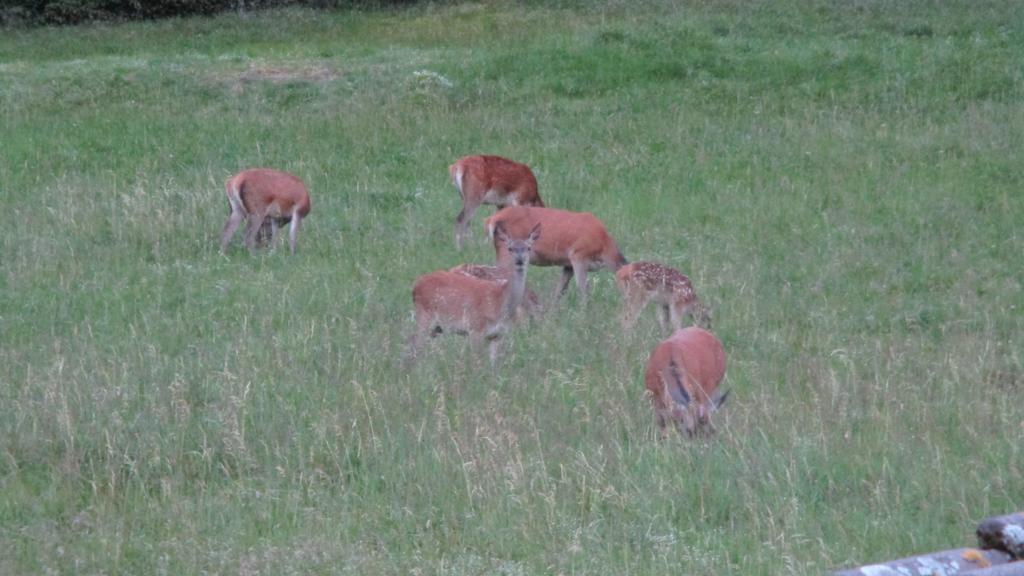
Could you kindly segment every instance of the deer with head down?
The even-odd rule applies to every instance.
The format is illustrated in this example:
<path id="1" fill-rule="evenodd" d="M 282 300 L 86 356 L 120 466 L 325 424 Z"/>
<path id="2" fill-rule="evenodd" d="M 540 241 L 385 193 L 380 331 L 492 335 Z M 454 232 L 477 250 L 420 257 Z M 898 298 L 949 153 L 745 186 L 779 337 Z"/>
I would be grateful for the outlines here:
<path id="1" fill-rule="evenodd" d="M 541 236 L 541 227 L 537 224 L 528 234 L 518 237 L 508 234 L 500 226 L 495 232 L 497 240 L 506 246 L 507 257 L 502 260 L 507 280 L 503 282 L 490 281 L 445 270 L 433 272 L 419 277 L 414 284 L 412 295 L 415 310 L 416 328 L 409 344 L 408 357 L 415 359 L 427 338 L 446 332 L 468 335 L 475 347 L 487 342 L 490 348 L 490 358 L 492 365 L 497 363 L 500 341 L 511 326 L 526 290 L 526 275 L 534 245 Z"/>
<path id="2" fill-rule="evenodd" d="M 616 282 L 624 301 L 624 310 L 622 318 L 623 328 L 627 330 L 633 326 L 644 307 L 653 300 L 659 307 L 658 320 L 664 332 L 681 329 L 684 315 L 689 315 L 698 326 L 710 329 L 710 315 L 696 294 L 688 277 L 674 269 L 654 262 L 634 262 L 624 266 L 616 272 Z"/>
<path id="3" fill-rule="evenodd" d="M 487 155 L 474 155 L 461 158 L 449 166 L 449 173 L 462 201 L 462 209 L 457 217 L 455 227 L 456 247 L 461 250 L 470 220 L 481 204 L 491 204 L 500 208 L 508 206 L 545 206 L 538 193 L 537 180 L 528 166 L 499 156 Z"/>
<path id="4" fill-rule="evenodd" d="M 532 264 L 540 266 L 561 266 L 563 270 L 562 278 L 556 291 L 556 301 L 562 297 L 574 275 L 581 299 L 586 300 L 588 294 L 587 277 L 588 271 L 606 268 L 616 271 L 628 263 L 601 221 L 592 214 L 547 208 L 518 206 L 504 208 L 486 220 L 485 225 L 489 236 L 493 237 L 497 258 L 503 258 L 504 246 L 493 234 L 500 225 L 511 235 L 522 234 L 536 225 L 542 224 L 546 234 L 533 247 Z"/>
<path id="5" fill-rule="evenodd" d="M 230 212 L 221 234 L 221 252 L 225 252 L 232 237 L 243 220 L 249 219 L 244 238 L 244 245 L 253 253 L 257 244 L 261 245 L 268 240 L 272 245 L 278 227 L 290 224 L 289 238 L 290 250 L 294 255 L 298 230 L 302 219 L 309 214 L 311 207 L 308 191 L 305 185 L 299 178 L 287 173 L 270 169 L 251 169 L 240 172 L 226 181 L 226 188 Z"/>
<path id="6" fill-rule="evenodd" d="M 715 430 L 710 418 L 712 413 L 719 409 L 728 396 L 728 392 L 722 393 L 717 389 L 725 374 L 725 355 L 721 342 L 711 333 L 696 326 L 676 331 L 673 335 L 656 346 L 649 359 L 645 376 L 646 390 L 651 399 L 660 438 L 667 437 L 667 425 L 670 421 L 682 435 L 692 436 L 696 434 L 711 435 Z"/>

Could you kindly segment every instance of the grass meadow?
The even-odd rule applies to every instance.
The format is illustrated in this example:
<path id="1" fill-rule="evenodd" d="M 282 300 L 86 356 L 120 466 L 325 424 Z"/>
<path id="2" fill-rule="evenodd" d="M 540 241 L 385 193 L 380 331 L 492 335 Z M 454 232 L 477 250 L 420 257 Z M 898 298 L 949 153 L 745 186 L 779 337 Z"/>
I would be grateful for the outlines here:
<path id="1" fill-rule="evenodd" d="M 972 543 L 976 520 L 1024 508 L 1024 18 L 1016 1 L 837 0 L 428 4 L 401 11 L 280 11 L 156 22 L 0 30 L 0 200 L 6 205 L 0 255 L 0 574 L 818 574 L 840 567 Z M 533 166 L 548 205 L 596 213 L 631 260 L 657 259 L 684 271 L 713 310 L 714 328 L 727 349 L 729 398 L 712 441 L 657 440 L 641 378 L 648 354 L 661 337 L 651 309 L 630 335 L 618 329 L 619 298 L 609 272 L 592 274 L 592 300 L 584 307 L 573 292 L 541 321 L 519 327 L 497 372 L 461 338 L 442 338 L 408 371 L 398 361 L 412 323 L 411 286 L 417 275 L 459 263 L 492 261 L 478 212 L 467 249 L 455 251 L 452 224 L 460 205 L 445 168 L 471 152 L 503 154 Z M 252 258 L 237 242 L 225 257 L 216 248 L 227 210 L 223 181 L 252 165 L 286 169 L 307 181 L 314 205 L 291 258 L 285 244 Z M 528 284 L 550 300 L 560 271 L 531 267 Z"/>

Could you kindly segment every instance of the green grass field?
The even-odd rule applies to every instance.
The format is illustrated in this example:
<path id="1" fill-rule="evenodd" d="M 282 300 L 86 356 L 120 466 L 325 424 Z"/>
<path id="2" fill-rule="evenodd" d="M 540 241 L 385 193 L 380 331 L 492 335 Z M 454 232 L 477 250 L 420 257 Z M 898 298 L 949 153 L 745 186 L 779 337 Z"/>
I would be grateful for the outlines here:
<path id="1" fill-rule="evenodd" d="M 1024 509 L 1024 22 L 1017 1 L 717 0 L 544 6 L 539 3 L 426 5 L 399 12 L 279 11 L 160 22 L 0 31 L 0 197 L 6 207 L 0 246 L 0 566 L 2 574 L 819 574 L 834 568 L 971 543 L 977 519 Z M 455 251 L 452 224 L 460 205 L 445 168 L 470 153 L 499 153 L 532 165 L 548 205 L 598 214 L 630 260 L 656 259 L 683 270 L 713 310 L 715 331 L 726 345 L 730 396 L 711 442 L 657 441 L 641 379 L 648 354 L 661 337 L 651 309 L 631 335 L 618 330 L 619 298 L 609 272 L 592 274 L 592 299 L 584 308 L 573 293 L 541 321 L 518 328 L 496 373 L 459 338 L 440 339 L 410 371 L 397 362 L 413 324 L 410 289 L 417 275 L 459 263 L 492 261 L 478 212 L 467 250 Z M 237 242 L 226 257 L 217 252 L 228 175 L 251 165 L 287 169 L 308 182 L 314 204 L 293 258 L 284 245 L 252 258 Z M 548 299 L 560 271 L 532 267 L 528 283 Z"/>

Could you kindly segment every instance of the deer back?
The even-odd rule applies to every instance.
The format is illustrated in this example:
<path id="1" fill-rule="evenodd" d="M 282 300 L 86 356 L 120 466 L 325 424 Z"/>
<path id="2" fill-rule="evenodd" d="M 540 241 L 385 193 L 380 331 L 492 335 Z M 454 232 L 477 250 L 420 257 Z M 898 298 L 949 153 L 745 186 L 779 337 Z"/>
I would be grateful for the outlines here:
<path id="1" fill-rule="evenodd" d="M 518 206 L 504 208 L 488 218 L 485 224 L 489 236 L 493 237 L 495 229 L 500 223 L 511 236 L 526 235 L 536 224 L 541 224 L 545 234 L 534 244 L 534 256 L 531 262 L 537 265 L 569 266 L 571 257 L 616 269 L 625 262 L 616 244 L 601 221 L 592 214 L 547 208 Z M 500 243 L 494 242 L 499 261 L 503 258 Z"/>
<path id="2" fill-rule="evenodd" d="M 510 273 L 505 269 L 499 266 L 476 264 L 460 264 L 449 269 L 450 273 L 451 272 L 489 281 L 502 283 L 510 281 Z M 524 290 L 521 306 L 523 306 L 528 314 L 532 315 L 536 315 L 541 312 L 540 297 L 531 289 L 527 287 Z"/>
<path id="3" fill-rule="evenodd" d="M 657 346 L 650 357 L 645 378 L 645 386 L 657 400 L 667 406 L 671 406 L 670 400 L 678 405 L 681 397 L 688 397 L 692 403 L 709 413 L 716 398 L 717 389 L 725 374 L 725 353 L 720 341 L 711 333 L 698 327 L 689 327 L 677 331 Z M 670 398 L 665 397 L 666 389 Z M 677 390 L 681 385 L 683 392 Z"/>
<path id="4" fill-rule="evenodd" d="M 446 271 L 437 271 L 419 277 L 413 286 L 413 298 L 416 314 L 432 316 L 443 326 L 470 332 L 480 332 L 500 321 L 503 285 L 458 273 Z"/>
<path id="5" fill-rule="evenodd" d="M 678 300 L 688 303 L 696 299 L 692 284 L 688 277 L 674 269 L 654 262 L 635 262 L 625 265 L 616 272 L 616 282 L 620 290 L 626 295 L 638 291 L 650 293 L 660 301 L 667 303 Z"/>
<path id="6" fill-rule="evenodd" d="M 456 186 L 464 196 L 475 196 L 480 202 L 502 205 L 544 206 L 539 195 L 536 177 L 527 165 L 498 156 L 488 155 L 476 155 L 461 158 L 449 166 L 449 172 Z M 491 193 L 495 197 L 487 197 Z"/>
<path id="7" fill-rule="evenodd" d="M 239 173 L 227 181 L 226 186 L 229 198 L 236 193 L 247 214 L 263 213 L 276 218 L 290 217 L 294 212 L 304 218 L 311 210 L 311 204 L 306 186 L 297 176 L 271 169 L 249 169 Z"/>

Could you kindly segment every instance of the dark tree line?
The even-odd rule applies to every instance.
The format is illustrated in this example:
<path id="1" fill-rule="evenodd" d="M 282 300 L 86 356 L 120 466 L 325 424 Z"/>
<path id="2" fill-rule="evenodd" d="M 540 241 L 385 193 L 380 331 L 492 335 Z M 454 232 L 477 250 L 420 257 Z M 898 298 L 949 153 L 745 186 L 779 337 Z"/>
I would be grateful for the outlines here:
<path id="1" fill-rule="evenodd" d="M 0 24 L 71 24 L 99 20 L 128 20 L 151 19 L 178 16 L 203 15 L 232 10 L 242 12 L 269 7 L 291 5 L 301 5 L 322 8 L 353 6 L 376 6 L 410 4 L 416 0 L 0 0 Z"/>

